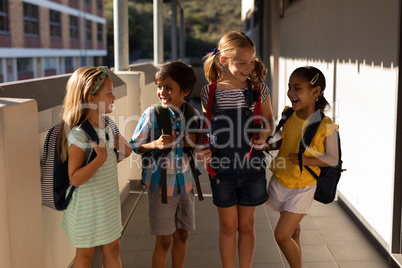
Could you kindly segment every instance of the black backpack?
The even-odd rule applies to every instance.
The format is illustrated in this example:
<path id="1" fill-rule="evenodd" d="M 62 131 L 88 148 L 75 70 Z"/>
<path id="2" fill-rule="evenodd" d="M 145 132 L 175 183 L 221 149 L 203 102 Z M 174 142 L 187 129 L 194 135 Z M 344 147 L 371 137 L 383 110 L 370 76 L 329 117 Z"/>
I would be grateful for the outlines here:
<path id="1" fill-rule="evenodd" d="M 61 122 L 51 128 L 48 132 L 44 144 L 44 149 L 41 164 L 41 179 L 42 201 L 42 205 L 61 211 L 66 209 L 76 187 L 72 186 L 67 198 L 66 193 L 70 185 L 68 174 L 68 160 L 62 162 L 60 158 L 60 153 L 57 147 L 57 138 L 59 134 L 61 126 Z M 86 134 L 89 138 L 97 144 L 99 143 L 99 139 L 97 133 L 88 120 L 86 120 L 79 126 Z M 113 120 L 106 116 L 104 118 L 111 128 L 114 134 L 120 135 L 119 131 L 113 121 Z M 89 163 L 96 157 L 96 153 L 92 147 L 89 156 L 85 164 Z"/>
<path id="2" fill-rule="evenodd" d="M 334 201 L 336 195 L 337 185 L 340 179 L 342 171 L 346 171 L 342 167 L 341 152 L 341 148 L 340 137 L 338 131 L 335 131 L 337 136 L 338 148 L 338 152 L 339 160 L 337 166 L 321 167 L 320 166 L 321 172 L 319 177 L 309 166 L 304 166 L 313 176 L 317 181 L 317 186 L 315 194 L 314 199 L 322 203 L 326 204 L 330 203 Z M 317 110 L 312 116 L 308 125 L 300 142 L 298 155 L 300 171 L 302 171 L 303 166 L 302 161 L 302 155 L 310 144 L 313 139 L 322 120 L 325 116 L 321 111 Z M 279 131 L 283 125 L 292 115 L 294 111 L 292 108 L 288 108 L 282 115 L 282 117 L 277 126 L 274 133 L 271 137 L 275 135 Z"/>
<path id="3" fill-rule="evenodd" d="M 143 163 L 143 167 L 155 161 L 161 156 L 161 187 L 162 203 L 167 203 L 167 183 L 166 164 L 163 162 L 166 160 L 166 156 L 171 150 L 171 148 L 167 148 L 169 149 L 159 150 L 156 154 L 152 156 L 152 159 L 147 158 L 143 157 L 142 159 Z M 170 119 L 170 115 L 168 109 L 163 108 L 161 103 L 159 101 L 154 107 L 155 114 L 157 121 L 163 135 L 164 134 L 171 135 L 172 128 Z M 202 193 L 200 184 L 198 171 L 196 168 L 194 157 L 192 153 L 192 148 L 184 147 L 182 151 L 188 155 L 190 167 L 196 184 L 197 191 L 198 197 L 200 201 L 204 199 Z M 184 101 L 184 113 L 185 123 L 190 122 L 194 116 L 195 112 L 194 109 L 188 102 Z M 194 130 L 194 124 L 189 128 Z"/>

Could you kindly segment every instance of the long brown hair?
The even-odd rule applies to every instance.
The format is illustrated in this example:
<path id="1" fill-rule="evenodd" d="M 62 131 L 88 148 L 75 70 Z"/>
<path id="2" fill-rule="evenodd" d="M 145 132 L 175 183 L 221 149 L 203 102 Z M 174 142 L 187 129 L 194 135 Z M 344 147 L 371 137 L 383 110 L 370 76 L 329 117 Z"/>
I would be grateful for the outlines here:
<path id="1" fill-rule="evenodd" d="M 103 72 L 95 67 L 81 67 L 75 71 L 69 79 L 66 86 L 66 94 L 63 103 L 63 107 L 61 113 L 62 123 L 58 138 L 58 148 L 60 153 L 61 159 L 63 162 L 67 160 L 68 152 L 68 142 L 67 138 L 70 130 L 88 117 L 90 106 L 88 101 L 89 99 L 90 92 L 93 88 L 96 80 Z M 98 95 L 103 85 L 102 85 L 94 95 Z M 107 74 L 106 78 L 110 78 Z"/>
<path id="2" fill-rule="evenodd" d="M 218 48 L 211 52 L 207 54 L 204 58 L 204 72 L 205 76 L 209 83 L 218 82 L 223 76 L 223 70 L 222 66 L 219 61 L 220 56 L 230 59 L 235 56 L 237 50 L 243 48 L 255 48 L 255 44 L 247 35 L 242 32 L 236 31 L 231 31 L 222 37 L 219 42 Z M 264 80 L 267 73 L 267 69 L 265 67 L 263 63 L 259 58 L 255 58 L 254 67 L 253 71 L 251 72 L 249 76 L 252 81 L 256 81 L 258 85 L 259 84 L 263 83 Z"/>

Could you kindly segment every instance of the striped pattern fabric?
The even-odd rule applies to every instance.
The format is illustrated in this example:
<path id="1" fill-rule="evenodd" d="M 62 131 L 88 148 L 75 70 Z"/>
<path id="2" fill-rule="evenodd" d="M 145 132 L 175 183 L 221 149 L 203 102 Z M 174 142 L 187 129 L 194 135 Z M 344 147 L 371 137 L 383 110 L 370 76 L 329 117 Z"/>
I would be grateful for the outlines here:
<path id="1" fill-rule="evenodd" d="M 236 109 L 244 107 L 247 107 L 244 95 L 245 88 L 241 89 L 229 90 L 224 90 L 216 89 L 215 93 L 216 101 L 216 105 L 217 110 L 230 109 Z M 206 105 L 208 104 L 208 100 L 210 84 L 203 86 L 201 93 L 201 98 L 202 102 Z M 263 83 L 260 87 L 261 93 L 261 102 L 263 103 L 268 97 L 270 93 L 270 90 L 267 85 Z M 251 108 L 252 111 L 254 111 L 255 103 Z"/>
<path id="2" fill-rule="evenodd" d="M 117 176 L 117 163 L 116 156 L 113 149 L 114 145 L 113 133 L 108 124 L 105 130 L 95 128 L 98 134 L 99 138 L 104 139 L 107 147 L 108 156 L 106 161 L 90 180 L 76 188 L 68 207 L 64 212 L 62 226 L 66 233 L 71 244 L 77 248 L 85 248 L 108 244 L 120 237 L 122 228 L 119 190 Z M 82 149 L 85 153 L 86 159 L 91 149 L 88 138 L 83 131 L 76 127 L 71 130 L 68 138 L 69 142 L 69 146 L 73 144 Z M 109 139 L 106 138 L 106 132 L 108 133 Z"/>

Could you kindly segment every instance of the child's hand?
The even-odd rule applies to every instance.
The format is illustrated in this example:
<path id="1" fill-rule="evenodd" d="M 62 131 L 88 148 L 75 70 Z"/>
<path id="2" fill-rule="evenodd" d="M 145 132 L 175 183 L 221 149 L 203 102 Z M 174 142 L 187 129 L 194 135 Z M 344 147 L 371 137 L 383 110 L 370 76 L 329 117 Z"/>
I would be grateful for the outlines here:
<path id="1" fill-rule="evenodd" d="M 268 146 L 267 141 L 266 143 L 266 139 L 260 138 L 258 140 L 254 140 L 253 137 L 250 141 L 251 144 L 253 144 L 255 149 L 260 150 L 265 150 Z"/>
<path id="2" fill-rule="evenodd" d="M 183 138 L 183 146 L 186 147 L 194 147 L 196 143 L 197 137 L 197 135 L 193 133 L 188 135 Z"/>
<path id="3" fill-rule="evenodd" d="M 160 136 L 159 139 L 154 141 L 155 147 L 159 149 L 163 149 L 172 148 L 173 146 L 173 139 L 171 135 L 164 134 Z"/>
<path id="4" fill-rule="evenodd" d="M 208 147 L 200 146 L 196 146 L 194 150 L 194 154 L 197 160 L 198 160 L 205 164 L 210 162 L 212 157 L 212 153 L 210 149 Z"/>
<path id="5" fill-rule="evenodd" d="M 131 147 L 127 141 L 123 136 L 116 134 L 114 134 L 114 148 L 120 152 L 124 155 L 123 159 L 126 158 L 130 155 L 132 151 Z M 123 160 L 122 159 L 118 159 L 121 160 Z"/>
<path id="6" fill-rule="evenodd" d="M 96 153 L 98 158 L 104 162 L 107 158 L 107 149 L 105 144 L 104 139 L 101 138 L 98 145 L 94 142 L 91 140 L 89 140 L 90 145 L 92 146 Z"/>

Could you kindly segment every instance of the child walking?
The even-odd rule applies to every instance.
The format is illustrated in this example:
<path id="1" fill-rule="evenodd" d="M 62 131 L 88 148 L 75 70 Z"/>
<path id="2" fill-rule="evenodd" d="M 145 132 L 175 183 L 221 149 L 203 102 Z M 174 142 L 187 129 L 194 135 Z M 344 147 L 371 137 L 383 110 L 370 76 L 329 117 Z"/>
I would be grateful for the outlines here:
<path id="1" fill-rule="evenodd" d="M 206 148 L 196 150 L 197 158 L 203 162 L 208 164 L 216 175 L 210 172 L 210 183 L 213 195 L 213 202 L 217 207 L 219 218 L 219 246 L 222 265 L 225 268 L 235 268 L 236 244 L 236 237 L 238 233 L 238 246 L 239 268 L 251 267 L 255 248 L 255 214 L 256 206 L 263 204 L 267 200 L 265 168 L 265 159 L 262 149 L 266 148 L 266 140 L 270 134 L 273 124 L 272 110 L 270 100 L 270 89 L 263 83 L 267 71 L 262 62 L 257 58 L 254 42 L 242 32 L 232 31 L 221 38 L 218 48 L 206 55 L 204 65 L 205 78 L 212 84 L 204 86 L 201 93 L 201 97 L 204 115 L 208 112 L 208 101 L 212 103 L 211 111 L 212 115 L 211 126 L 211 134 L 209 144 Z M 255 117 L 262 118 L 262 123 L 252 125 Z M 211 97 L 210 90 L 212 86 L 216 88 L 215 94 Z M 260 114 L 254 114 L 259 105 Z M 253 137 L 255 131 L 257 135 Z"/>
<path id="2" fill-rule="evenodd" d="M 189 231 L 195 230 L 195 194 L 193 189 L 195 184 L 194 171 L 191 165 L 192 157 L 190 153 L 196 142 L 197 138 L 197 133 L 186 134 L 192 121 L 197 120 L 199 113 L 184 100 L 189 98 L 196 84 L 197 80 L 194 70 L 182 62 L 169 62 L 160 66 L 155 76 L 155 83 L 157 87 L 157 95 L 160 101 L 158 105 L 167 110 L 168 114 L 168 122 L 171 126 L 171 133 L 164 133 L 162 117 L 153 106 L 147 108 L 138 123 L 130 143 L 134 152 L 142 155 L 144 169 L 142 181 L 148 187 L 149 215 L 151 234 L 156 235 L 156 241 L 152 259 L 152 268 L 166 267 L 168 251 L 171 247 L 172 264 L 174 268 L 184 267 Z M 185 114 L 194 109 L 194 117 L 187 122 Z"/>
<path id="3" fill-rule="evenodd" d="M 317 68 L 308 66 L 298 68 L 290 75 L 287 95 L 291 102 L 294 112 L 283 126 L 282 140 L 279 141 L 280 147 L 277 157 L 270 163 L 273 174 L 268 187 L 268 194 L 267 207 L 281 213 L 275 231 L 275 238 L 291 268 L 302 268 L 302 258 L 300 242 L 300 222 L 308 211 L 313 201 L 316 188 L 316 180 L 306 168 L 300 170 L 298 158 L 299 144 L 312 115 L 317 110 L 323 111 L 328 104 L 324 96 L 326 82 L 323 73 Z M 313 140 L 302 156 L 302 166 L 309 166 L 316 174 L 320 173 L 320 167 L 335 166 L 338 162 L 338 152 L 336 132 L 338 128 L 329 117 L 325 117 L 322 121 Z"/>
<path id="4" fill-rule="evenodd" d="M 82 67 L 76 70 L 68 81 L 66 88 L 66 95 L 64 101 L 62 115 L 63 124 L 59 141 L 62 159 L 66 160 L 68 155 L 68 172 L 71 185 L 76 187 L 69 204 L 63 215 L 62 226 L 66 233 L 70 242 L 76 249 L 76 254 L 73 267 L 91 267 L 91 263 L 95 253 L 95 247 L 100 246 L 103 256 L 103 267 L 121 267 L 119 251 L 119 239 L 122 229 L 119 190 L 117 176 L 117 162 L 129 156 L 132 151 L 128 143 L 123 137 L 118 135 L 114 136 L 110 126 L 101 115 L 112 112 L 115 98 L 113 94 L 113 84 L 111 79 L 108 75 L 106 67 L 100 67 Z M 85 120 L 89 121 L 97 133 L 100 141 L 96 144 L 88 138 L 80 126 Z M 92 146 L 97 155 L 89 164 L 85 164 Z M 114 149 L 119 151 L 117 158 Z"/>

